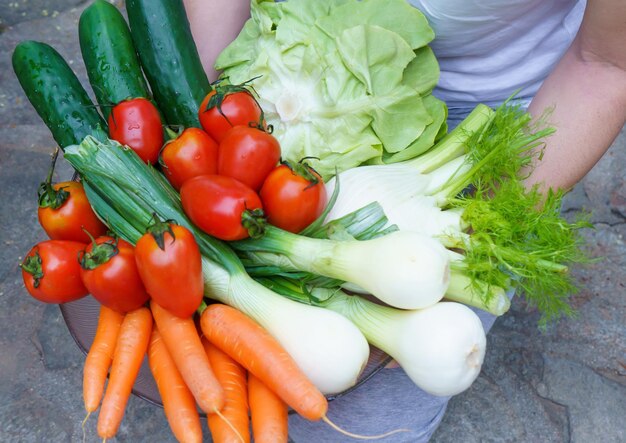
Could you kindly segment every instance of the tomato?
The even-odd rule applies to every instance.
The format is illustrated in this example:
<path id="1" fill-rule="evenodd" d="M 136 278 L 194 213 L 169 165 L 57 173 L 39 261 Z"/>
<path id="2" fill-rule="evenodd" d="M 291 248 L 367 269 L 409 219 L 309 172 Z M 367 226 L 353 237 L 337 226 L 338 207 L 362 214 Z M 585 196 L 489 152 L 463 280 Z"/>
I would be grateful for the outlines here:
<path id="1" fill-rule="evenodd" d="M 162 122 L 158 110 L 147 98 L 134 98 L 120 102 L 114 107 L 108 119 L 109 129 L 109 136 L 120 143 L 133 149 L 143 161 L 152 164 L 156 163 L 164 141 Z"/>
<path id="2" fill-rule="evenodd" d="M 232 177 L 249 186 L 256 191 L 260 189 L 267 175 L 276 166 L 280 159 L 280 147 L 278 141 L 270 134 L 259 129 L 245 126 L 236 126 L 227 133 L 219 145 L 218 168 L 218 174 Z"/>
<path id="3" fill-rule="evenodd" d="M 193 178 L 184 183 L 180 192 L 183 207 L 185 212 L 198 227 L 205 232 L 217 238 L 224 240 L 237 240 L 262 235 L 264 227 L 264 220 L 261 201 L 257 193 L 246 185 L 230 177 L 214 175 L 206 175 Z"/>
<path id="4" fill-rule="evenodd" d="M 262 113 L 261 109 L 253 95 L 244 86 L 238 85 L 217 85 L 203 100 L 200 106 L 198 116 L 203 129 L 215 140 L 220 143 L 226 134 L 232 127 L 241 125 L 246 126 L 257 126 L 262 125 Z"/>
<path id="5" fill-rule="evenodd" d="M 149 227 L 147 232 L 137 242 L 135 250 L 135 257 L 139 274 L 151 298 L 162 307 L 177 316 L 187 318 L 193 315 L 202 302 L 204 286 L 200 251 L 192 232 L 184 227 L 170 223 L 158 221 Z"/>
<path id="6" fill-rule="evenodd" d="M 175 189 L 179 190 L 185 180 L 187 180 L 198 175 L 217 174 L 218 147 L 217 143 L 205 132 L 197 128 L 187 128 L 175 139 L 166 144 L 161 154 L 161 158 L 164 174 Z"/>
<path id="7" fill-rule="evenodd" d="M 32 248 L 20 265 L 25 286 L 30 295 L 39 300 L 48 303 L 62 303 L 74 301 L 87 295 L 88 291 L 80 277 L 80 266 L 77 259 L 78 253 L 85 247 L 84 243 L 62 240 L 48 240 L 39 243 Z"/>
<path id="8" fill-rule="evenodd" d="M 300 163 L 292 169 L 286 164 L 276 167 L 267 177 L 261 189 L 260 194 L 269 223 L 288 231 L 296 233 L 301 231 L 318 218 L 323 211 L 326 204 L 327 196 L 323 182 L 319 174 L 305 164 Z"/>
<path id="9" fill-rule="evenodd" d="M 38 218 L 40 224 L 50 238 L 54 240 L 68 240 L 86 243 L 91 240 L 86 231 L 95 236 L 106 234 L 107 228 L 98 218 L 91 207 L 82 184 L 78 182 L 71 181 L 52 184 L 52 178 L 59 150 L 57 147 L 52 156 L 52 163 L 46 180 L 40 184 L 38 191 Z"/>
<path id="10" fill-rule="evenodd" d="M 81 183 L 72 181 L 54 184 L 42 183 L 40 190 L 38 216 L 39 222 L 49 237 L 54 240 L 69 240 L 87 243 L 90 239 L 86 231 L 95 236 L 99 236 L 107 233 L 107 228 L 98 218 L 92 209 Z"/>
<path id="11" fill-rule="evenodd" d="M 116 239 L 106 236 L 102 236 L 90 243 L 79 256 L 79 262 L 81 266 L 80 272 L 82 281 L 93 297 L 103 305 L 118 312 L 127 312 L 141 307 L 149 298 L 138 272 L 135 258 L 134 247 L 129 243 L 121 239 Z"/>

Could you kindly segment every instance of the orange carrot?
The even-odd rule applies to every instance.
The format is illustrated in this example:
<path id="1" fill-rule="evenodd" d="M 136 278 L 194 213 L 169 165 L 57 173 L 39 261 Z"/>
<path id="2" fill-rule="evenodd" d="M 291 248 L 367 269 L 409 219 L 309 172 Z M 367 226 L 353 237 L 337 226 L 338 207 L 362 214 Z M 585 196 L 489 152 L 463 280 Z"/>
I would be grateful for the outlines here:
<path id="1" fill-rule="evenodd" d="M 166 417 L 174 435 L 178 441 L 187 443 L 202 442 L 202 431 L 199 416 L 194 399 L 175 365 L 157 328 L 154 326 L 148 350 L 149 364 L 162 400 Z"/>
<path id="2" fill-rule="evenodd" d="M 328 407 L 327 400 L 299 368 L 293 359 L 276 340 L 264 329 L 251 319 L 234 308 L 225 305 L 215 304 L 206 308 L 201 317 L 201 329 L 208 340 L 230 356 L 258 378 L 284 401 L 302 416 L 310 420 L 318 420 L 324 418 Z"/>
<path id="3" fill-rule="evenodd" d="M 152 316 L 148 308 L 140 308 L 126 314 L 121 326 L 112 363 L 109 382 L 104 397 L 98 419 L 97 428 L 99 436 L 104 439 L 113 437 L 116 433 L 123 418 L 125 407 L 130 396 L 133 385 L 139 371 L 149 343 L 152 326 Z"/>
<path id="4" fill-rule="evenodd" d="M 157 326 L 165 344 L 180 373 L 201 409 L 207 413 L 214 413 L 221 410 L 224 406 L 225 400 L 224 390 L 217 380 L 211 368 L 208 357 L 203 347 L 194 322 L 191 317 L 183 319 L 172 314 L 151 300 L 151 308 Z"/>
<path id="5" fill-rule="evenodd" d="M 83 397 L 86 410 L 89 414 L 97 409 L 101 401 L 106 379 L 113 357 L 120 327 L 124 318 L 124 315 L 101 305 L 95 337 L 85 360 L 83 380 Z"/>
<path id="6" fill-rule="evenodd" d="M 287 443 L 288 439 L 288 412 L 287 405 L 274 393 L 269 389 L 256 377 L 251 372 L 248 376 L 248 396 L 251 415 L 252 427 L 253 435 L 255 443 Z"/>
<path id="7" fill-rule="evenodd" d="M 250 442 L 246 372 L 244 368 L 226 354 L 210 343 L 204 338 L 202 342 L 209 359 L 212 368 L 225 393 L 225 405 L 221 412 L 221 416 L 214 414 L 207 414 L 208 424 L 213 440 L 219 443 Z"/>

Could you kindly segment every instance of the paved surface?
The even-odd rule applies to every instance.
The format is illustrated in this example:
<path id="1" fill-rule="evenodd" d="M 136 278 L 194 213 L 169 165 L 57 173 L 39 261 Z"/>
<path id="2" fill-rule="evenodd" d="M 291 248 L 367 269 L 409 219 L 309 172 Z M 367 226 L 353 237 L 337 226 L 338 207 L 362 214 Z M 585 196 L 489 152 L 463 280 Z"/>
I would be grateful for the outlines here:
<path id="1" fill-rule="evenodd" d="M 521 301 L 515 300 L 511 311 L 498 321 L 488 338 L 488 351 L 482 374 L 471 388 L 451 401 L 447 415 L 433 439 L 436 443 L 461 442 L 626 442 L 626 248 L 624 244 L 626 208 L 626 135 L 623 131 L 611 150 L 581 184 L 569 195 L 564 210 L 573 217 L 582 207 L 593 211 L 595 230 L 586 233 L 593 255 L 603 258 L 597 263 L 574 271 L 583 289 L 572 298 L 579 315 L 576 319 L 563 321 L 542 334 L 536 329 L 537 315 L 527 311 Z M 84 417 L 81 394 L 83 356 L 74 344 L 56 306 L 40 304 L 29 297 L 23 287 L 17 264 L 30 247 L 45 237 L 36 220 L 36 187 L 48 169 L 49 155 L 54 145 L 49 133 L 24 97 L 11 69 L 10 56 L 15 44 L 24 39 L 41 40 L 53 45 L 69 60 L 81 79 L 85 81 L 77 40 L 77 21 L 81 8 L 79 0 L 18 0 L 10 3 L 4 0 L 0 9 L 0 242 L 0 442 L 62 442 L 82 440 L 81 422 Z M 117 438 L 120 442 L 174 441 L 160 409 L 138 398 L 132 398 Z M 95 418 L 91 418 L 85 428 L 88 441 L 96 441 Z M 71 174 L 67 165 L 60 165 L 58 177 L 66 180 Z"/>

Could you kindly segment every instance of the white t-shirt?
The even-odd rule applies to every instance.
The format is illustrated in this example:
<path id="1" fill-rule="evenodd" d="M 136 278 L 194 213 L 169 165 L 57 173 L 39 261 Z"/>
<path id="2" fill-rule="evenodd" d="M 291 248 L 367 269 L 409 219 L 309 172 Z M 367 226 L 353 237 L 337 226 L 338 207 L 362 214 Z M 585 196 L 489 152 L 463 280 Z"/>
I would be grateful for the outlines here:
<path id="1" fill-rule="evenodd" d="M 437 35 L 431 45 L 440 63 L 441 75 L 435 94 L 453 108 L 474 105 L 478 102 L 496 105 L 517 91 L 518 97 L 531 99 L 537 91 L 542 82 L 570 45 L 580 26 L 586 1 L 582 0 L 409 0 L 409 2 L 424 13 Z"/>

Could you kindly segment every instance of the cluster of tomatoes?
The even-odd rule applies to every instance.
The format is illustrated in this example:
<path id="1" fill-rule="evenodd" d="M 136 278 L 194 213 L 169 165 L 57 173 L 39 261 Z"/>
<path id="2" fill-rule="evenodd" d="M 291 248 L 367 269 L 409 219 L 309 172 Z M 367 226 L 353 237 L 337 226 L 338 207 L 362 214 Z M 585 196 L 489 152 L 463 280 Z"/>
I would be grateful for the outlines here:
<path id="1" fill-rule="evenodd" d="M 107 235 L 107 227 L 99 220 L 89 204 L 82 184 L 72 181 L 51 185 L 49 178 L 40 188 L 38 216 L 40 223 L 50 238 L 35 245 L 26 256 L 21 265 L 25 287 L 34 298 L 47 303 L 61 303 L 73 301 L 90 294 L 103 305 L 123 313 L 139 308 L 152 298 L 169 311 L 181 317 L 190 317 L 201 303 L 204 289 L 199 248 L 192 233 L 184 227 L 155 219 L 135 246 L 124 240 Z"/>
<path id="2" fill-rule="evenodd" d="M 171 140 L 164 142 L 161 120 L 158 111 L 150 101 L 142 98 L 128 100 L 116 106 L 109 117 L 110 137 L 130 147 L 145 161 L 159 165 L 165 176 L 180 193 L 184 211 L 198 227 L 212 236 L 225 240 L 238 240 L 262 234 L 264 221 L 291 232 L 300 232 L 320 215 L 326 203 L 326 193 L 320 176 L 304 162 L 294 164 L 280 163 L 281 153 L 279 144 L 265 123 L 261 108 L 250 91 L 243 85 L 217 84 L 201 103 L 198 114 L 202 128 L 185 128 L 175 135 L 170 130 Z"/>
<path id="3" fill-rule="evenodd" d="M 149 99 L 141 98 L 129 99 L 113 107 L 109 116 L 109 136 L 134 150 L 142 160 L 158 167 L 180 194 L 184 211 L 197 226 L 212 236 L 225 240 L 237 240 L 262 235 L 266 221 L 290 232 L 300 232 L 320 215 L 326 203 L 326 193 L 320 176 L 303 162 L 293 165 L 280 162 L 280 145 L 265 125 L 262 110 L 250 92 L 244 87 L 227 85 L 217 87 L 206 96 L 199 109 L 199 119 L 203 128 L 187 128 L 176 133 L 168 129 L 164 131 L 159 112 Z M 92 210 L 81 183 L 72 181 L 51 184 L 56 154 L 49 176 L 39 189 L 38 220 L 50 238 L 34 246 L 21 264 L 25 287 L 34 298 L 49 303 L 70 302 L 90 294 L 102 304 L 119 312 L 127 312 L 139 308 L 150 298 L 179 317 L 190 317 L 201 303 L 204 289 L 199 248 L 191 231 L 168 221 L 154 220 L 136 246 L 107 234 L 107 228 Z M 172 139 L 166 142 L 164 132 Z"/>

